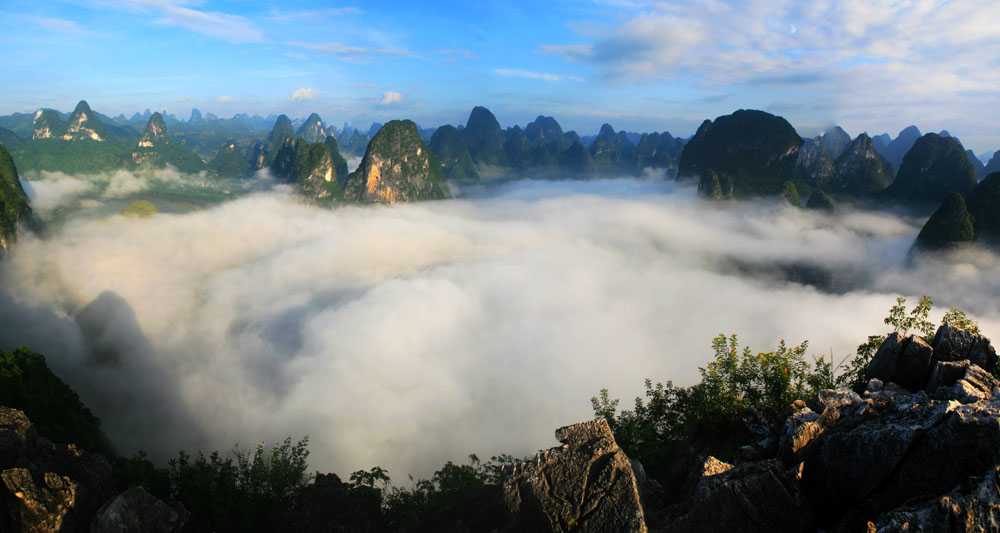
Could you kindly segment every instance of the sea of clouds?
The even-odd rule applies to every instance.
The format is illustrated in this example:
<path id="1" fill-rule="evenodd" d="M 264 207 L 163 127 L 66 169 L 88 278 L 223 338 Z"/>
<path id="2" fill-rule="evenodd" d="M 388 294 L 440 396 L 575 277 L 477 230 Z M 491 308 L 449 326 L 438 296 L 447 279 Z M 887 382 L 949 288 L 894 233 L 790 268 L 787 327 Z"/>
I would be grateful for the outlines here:
<path id="1" fill-rule="evenodd" d="M 986 335 L 1000 335 L 1000 258 L 974 247 L 937 259 L 909 257 L 909 249 L 923 220 L 899 213 L 841 210 L 831 215 L 790 208 L 775 200 L 717 205 L 699 200 L 693 190 L 657 179 L 616 179 L 592 181 L 521 181 L 464 191 L 461 199 L 405 205 L 319 208 L 302 203 L 291 188 L 278 187 L 200 211 L 143 218 L 74 216 L 43 237 L 24 235 L 0 269 L 0 338 L 5 349 L 26 343 L 45 355 L 53 369 L 80 392 L 125 455 L 142 448 L 161 461 L 182 449 L 224 450 L 310 435 L 310 468 L 342 474 L 381 464 L 398 483 L 409 473 L 425 477 L 448 460 L 462 461 L 468 453 L 526 455 L 554 444 L 553 429 L 592 417 L 589 399 L 605 386 L 625 404 L 642 393 L 644 378 L 690 385 L 711 357 L 711 339 L 720 333 L 735 333 L 757 351 L 808 340 L 811 354 L 842 359 L 870 334 L 886 332 L 882 320 L 897 295 L 935 297 L 934 320 L 954 304 L 974 314 Z M 31 183 L 36 210 L 62 205 L 90 189 L 68 176 L 48 176 Z M 828 274 L 826 291 L 786 280 L 802 267 Z"/>

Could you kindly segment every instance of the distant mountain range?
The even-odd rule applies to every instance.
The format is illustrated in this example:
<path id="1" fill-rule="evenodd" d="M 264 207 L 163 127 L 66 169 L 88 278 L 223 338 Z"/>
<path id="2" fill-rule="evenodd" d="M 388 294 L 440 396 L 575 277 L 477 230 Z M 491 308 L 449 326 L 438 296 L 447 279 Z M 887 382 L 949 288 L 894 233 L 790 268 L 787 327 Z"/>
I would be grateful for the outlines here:
<path id="1" fill-rule="evenodd" d="M 149 109 L 130 118 L 101 115 L 82 100 L 70 115 L 49 109 L 0 117 L 0 142 L 20 171 L 45 170 L 92 173 L 114 170 L 173 167 L 187 173 L 205 172 L 208 179 L 239 179 L 264 169 L 278 181 L 297 185 L 303 197 L 318 203 L 411 201 L 449 197 L 448 181 L 463 183 L 515 178 L 582 179 L 639 175 L 646 168 L 670 178 L 696 181 L 701 195 L 717 200 L 779 195 L 794 205 L 829 210 L 841 202 L 900 203 L 938 209 L 917 245 L 930 250 L 975 238 L 995 239 L 998 232 L 989 220 L 1000 219 L 1000 206 L 994 173 L 1000 171 L 1000 150 L 985 164 L 947 132 L 922 134 L 916 126 L 906 127 L 894 138 L 887 134 L 851 136 L 837 125 L 817 137 L 803 139 L 784 118 L 761 111 L 742 110 L 704 122 L 693 136 L 685 140 L 666 132 L 637 133 L 616 130 L 606 123 L 596 135 L 581 136 L 573 131 L 564 131 L 555 118 L 541 115 L 527 125 L 502 128 L 493 113 L 481 105 L 472 109 L 465 125 L 422 128 L 410 121 L 393 121 L 360 130 L 346 124 L 339 130 L 314 113 L 296 121 L 284 115 L 263 117 L 241 114 L 225 119 L 193 109 L 187 122 Z M 362 157 L 358 170 L 348 174 L 347 158 Z M 24 215 L 11 208 L 5 228 Z M 15 205 L 19 196 L 13 188 L 8 196 Z"/>

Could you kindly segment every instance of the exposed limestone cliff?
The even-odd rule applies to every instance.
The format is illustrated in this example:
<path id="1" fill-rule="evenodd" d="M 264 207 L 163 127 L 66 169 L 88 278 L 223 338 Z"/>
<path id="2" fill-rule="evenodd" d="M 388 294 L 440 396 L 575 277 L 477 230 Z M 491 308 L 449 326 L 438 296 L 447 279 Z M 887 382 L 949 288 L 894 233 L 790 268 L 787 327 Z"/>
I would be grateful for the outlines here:
<path id="1" fill-rule="evenodd" d="M 390 203 L 449 198 L 450 194 L 442 175 L 440 161 L 419 137 L 416 125 L 410 120 L 394 120 L 383 126 L 369 144 L 359 167 L 348 180 L 345 192 L 345 199 L 369 203 Z"/>

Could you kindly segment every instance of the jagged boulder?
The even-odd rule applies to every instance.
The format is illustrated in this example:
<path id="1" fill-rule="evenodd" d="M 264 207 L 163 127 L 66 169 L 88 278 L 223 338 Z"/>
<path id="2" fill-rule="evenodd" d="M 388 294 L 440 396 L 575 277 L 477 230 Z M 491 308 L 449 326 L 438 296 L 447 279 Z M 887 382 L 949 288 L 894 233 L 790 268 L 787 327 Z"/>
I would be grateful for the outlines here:
<path id="1" fill-rule="evenodd" d="M 958 361 L 967 360 L 988 372 L 993 372 L 996 367 L 998 360 L 996 352 L 989 339 L 981 335 L 974 334 L 964 329 L 944 323 L 937 331 L 931 345 L 934 352 L 932 362 L 949 361 Z"/>
<path id="2" fill-rule="evenodd" d="M 90 533 L 125 533 L 134 532 L 167 533 L 181 531 L 190 514 L 181 504 L 169 505 L 150 494 L 144 488 L 136 486 L 128 489 L 103 506 L 99 511 L 91 525 Z"/>
<path id="3" fill-rule="evenodd" d="M 0 407 L 0 484 L 0 509 L 5 509 L 7 513 L 0 513 L 0 531 L 64 531 L 85 530 L 101 505 L 111 497 L 113 485 L 110 463 L 102 456 L 81 450 L 73 445 L 54 444 L 38 436 L 31 423 L 23 412 L 5 407 Z"/>
<path id="4" fill-rule="evenodd" d="M 918 391 L 924 387 L 931 363 L 933 349 L 921 337 L 909 336 L 901 338 L 899 334 L 894 332 L 884 341 L 874 356 L 867 369 L 866 380 L 878 379 L 884 382 L 892 382 L 911 391 Z"/>
<path id="5" fill-rule="evenodd" d="M 600 419 L 561 428 L 556 431 L 556 438 L 564 445 L 538 454 L 532 461 L 515 464 L 505 468 L 503 480 L 504 499 L 515 518 L 511 531 L 544 531 L 643 532 L 647 531 L 636 480 L 629 459 L 616 443 L 606 420 Z"/>
<path id="6" fill-rule="evenodd" d="M 670 523 L 663 531 L 670 533 L 727 531 L 732 532 L 800 532 L 811 519 L 808 505 L 798 486 L 798 481 L 777 461 L 770 460 L 746 463 L 729 469 L 713 469 L 705 471 L 695 491 L 695 495 L 685 504 L 687 511 L 684 515 Z"/>
<path id="7" fill-rule="evenodd" d="M 982 479 L 979 483 L 967 488 L 961 487 L 929 503 L 907 507 L 886 513 L 868 527 L 868 531 L 879 533 L 936 532 L 962 533 L 967 532 L 991 532 L 1000 531 L 1000 466 L 994 466 Z"/>

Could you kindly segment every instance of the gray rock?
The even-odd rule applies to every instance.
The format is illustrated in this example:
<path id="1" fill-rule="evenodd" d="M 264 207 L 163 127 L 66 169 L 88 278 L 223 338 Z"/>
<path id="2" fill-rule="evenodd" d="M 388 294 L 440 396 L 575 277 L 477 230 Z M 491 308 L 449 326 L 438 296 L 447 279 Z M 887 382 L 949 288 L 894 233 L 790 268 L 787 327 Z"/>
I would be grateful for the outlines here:
<path id="1" fill-rule="evenodd" d="M 932 348 L 920 337 L 910 336 L 900 339 L 899 334 L 894 332 L 882 344 L 869 365 L 866 376 L 869 380 L 878 379 L 886 383 L 892 382 L 912 392 L 922 389 L 924 385 L 934 352 Z"/>
<path id="2" fill-rule="evenodd" d="M 737 466 L 723 473 L 704 477 L 695 492 L 695 496 L 686 504 L 687 512 L 664 529 L 667 533 L 725 531 L 730 533 L 753 532 L 800 532 L 811 518 L 808 506 L 800 491 L 797 480 L 783 468 L 778 461 L 756 461 Z"/>
<path id="3" fill-rule="evenodd" d="M 825 407 L 833 407 L 839 409 L 845 407 L 855 408 L 865 401 L 854 391 L 847 389 L 823 389 L 818 392 L 817 397 L 817 401 Z"/>
<path id="4" fill-rule="evenodd" d="M 548 531 L 643 532 L 647 531 L 635 477 L 628 458 L 616 443 L 606 421 L 602 419 L 577 424 L 556 430 L 556 438 L 564 445 L 538 453 L 532 461 L 517 463 L 505 468 L 503 478 L 504 498 L 514 517 L 513 531 Z"/>
<path id="5" fill-rule="evenodd" d="M 181 530 L 189 515 L 183 506 L 173 507 L 153 496 L 141 487 L 132 487 L 120 494 L 100 509 L 91 526 L 90 533 L 122 533 L 135 532 L 168 533 Z"/>
<path id="6" fill-rule="evenodd" d="M 819 422 L 820 415 L 807 407 L 800 410 L 787 418 L 779 442 L 780 456 L 787 466 L 801 461 L 803 451 L 810 442 L 824 431 L 824 426 Z"/>
<path id="7" fill-rule="evenodd" d="M 932 377 L 929 381 L 928 390 L 934 385 L 934 397 L 943 400 L 956 400 L 964 404 L 968 404 L 993 397 L 1000 387 L 1000 381 L 978 366 L 966 360 L 959 362 L 940 362 L 935 364 L 935 370 L 940 366 L 941 370 L 932 373 Z M 960 370 L 962 375 L 955 376 Z"/>
<path id="8" fill-rule="evenodd" d="M 957 490 L 925 504 L 903 508 L 882 515 L 874 525 L 873 529 L 878 533 L 932 532 L 945 532 L 960 533 L 969 532 L 986 533 L 1000 531 L 1000 467 L 994 466 L 980 482 L 965 493 Z"/>
<path id="9" fill-rule="evenodd" d="M 991 373 L 996 367 L 998 357 L 995 350 L 988 339 L 980 335 L 975 335 L 963 329 L 945 324 L 938 329 L 932 344 L 934 352 L 933 362 L 944 361 L 955 361 L 968 360 Z"/>
<path id="10" fill-rule="evenodd" d="M 0 512 L 0 531 L 68 531 L 85 529 L 98 509 L 111 495 L 113 486 L 111 464 L 102 456 L 84 451 L 72 445 L 54 444 L 38 436 L 31 423 L 21 411 L 0 406 L 0 478 Z"/>

